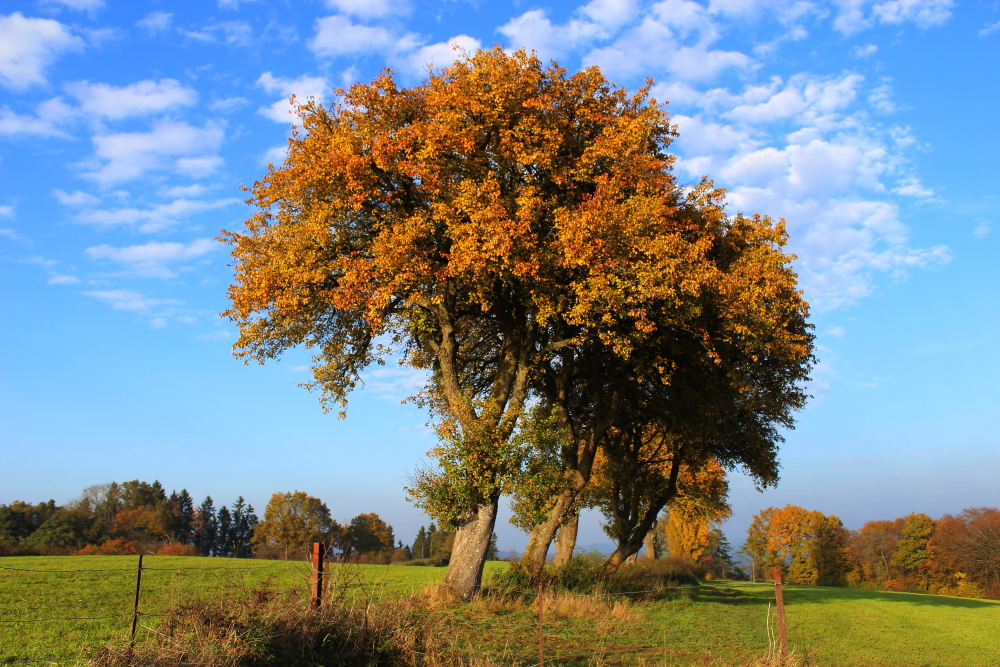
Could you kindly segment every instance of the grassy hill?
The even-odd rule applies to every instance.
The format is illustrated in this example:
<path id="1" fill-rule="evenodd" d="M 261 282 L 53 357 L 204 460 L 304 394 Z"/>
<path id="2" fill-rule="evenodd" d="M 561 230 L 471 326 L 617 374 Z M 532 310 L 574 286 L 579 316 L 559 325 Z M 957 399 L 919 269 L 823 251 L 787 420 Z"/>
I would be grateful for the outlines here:
<path id="1" fill-rule="evenodd" d="M 700 588 L 670 591 L 652 596 L 546 596 L 544 602 L 546 665 L 654 665 L 731 664 L 762 655 L 768 644 L 767 622 L 774 589 L 767 585 L 736 582 L 711 582 Z M 824 666 L 952 666 L 1000 665 L 1000 602 L 911 594 L 786 585 L 785 595 L 790 642 L 795 651 Z M 0 663 L 45 658 L 56 664 L 71 664 L 88 649 L 128 635 L 135 590 L 136 557 L 6 557 L 0 563 Z M 379 602 L 413 595 L 448 642 L 470 654 L 487 655 L 504 664 L 537 664 L 538 614 L 534 595 L 483 596 L 472 604 L 457 603 L 433 588 L 446 574 L 443 568 L 337 565 L 332 568 L 331 590 L 355 600 Z M 265 584 L 306 595 L 309 565 L 301 562 L 165 557 L 147 556 L 144 561 L 139 642 L 148 641 L 168 611 L 191 599 L 218 600 L 223 589 L 239 595 Z M 503 563 L 490 563 L 486 576 L 507 566 Z M 769 617 L 774 631 L 773 606 Z"/>

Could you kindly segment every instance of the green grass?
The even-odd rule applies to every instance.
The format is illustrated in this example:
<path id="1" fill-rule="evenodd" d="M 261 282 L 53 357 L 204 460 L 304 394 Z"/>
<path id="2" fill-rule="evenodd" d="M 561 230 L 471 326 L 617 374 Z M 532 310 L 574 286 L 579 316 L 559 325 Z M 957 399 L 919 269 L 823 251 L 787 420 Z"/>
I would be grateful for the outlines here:
<path id="1" fill-rule="evenodd" d="M 61 557 L 16 557 L 0 559 L 0 594 L 0 664 L 16 659 L 48 657 L 57 661 L 82 656 L 86 650 L 106 644 L 112 638 L 129 634 L 136 584 L 137 556 L 65 556 Z M 254 588 L 269 580 L 281 588 L 308 594 L 310 566 L 305 562 L 182 557 L 144 556 L 140 608 L 146 616 L 141 619 L 142 624 L 156 626 L 156 614 L 165 613 L 173 602 L 208 597 L 225 587 Z M 445 568 L 334 564 L 329 568 L 332 588 L 345 590 L 351 594 L 378 598 L 407 595 L 444 580 Z M 491 569 L 506 564 L 490 563 Z M 78 620 L 43 620 L 69 618 Z"/>
<path id="2" fill-rule="evenodd" d="M 704 587 L 671 592 L 656 599 L 621 603 L 622 596 L 567 598 L 547 610 L 545 626 L 546 664 L 571 666 L 732 664 L 762 655 L 767 645 L 768 603 L 774 601 L 771 585 L 712 581 Z M 895 667 L 1000 665 L 1000 606 L 998 602 L 915 594 L 785 585 L 789 637 L 792 648 L 823 666 Z M 94 620 L 59 620 L 25 623 L 0 622 L 0 654 L 10 662 L 31 657 L 52 659 L 50 664 L 70 664 L 89 649 L 127 635 L 131 621 L 137 558 L 130 556 L 0 558 L 0 567 L 44 571 L 35 573 L 0 568 L 0 621 L 116 616 Z M 307 595 L 308 564 L 296 562 L 146 556 L 144 564 L 141 609 L 148 614 L 140 623 L 153 629 L 170 604 L 191 599 L 210 599 L 225 587 L 252 589 L 270 580 L 273 585 Z M 537 607 L 532 596 L 500 598 L 487 595 L 471 605 L 430 598 L 427 605 L 452 643 L 477 654 L 487 654 L 507 664 L 537 665 Z M 446 569 L 405 566 L 332 566 L 333 588 L 351 596 L 380 600 L 409 595 L 443 580 Z M 504 567 L 504 563 L 490 563 L 488 573 Z M 776 634 L 773 605 L 770 620 Z"/>

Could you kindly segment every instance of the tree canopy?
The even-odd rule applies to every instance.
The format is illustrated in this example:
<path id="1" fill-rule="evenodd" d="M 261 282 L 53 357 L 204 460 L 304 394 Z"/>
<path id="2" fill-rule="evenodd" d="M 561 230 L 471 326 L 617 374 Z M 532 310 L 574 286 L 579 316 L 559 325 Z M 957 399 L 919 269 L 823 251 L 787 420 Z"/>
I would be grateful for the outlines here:
<path id="1" fill-rule="evenodd" d="M 313 382 L 326 405 L 344 407 L 364 368 L 399 354 L 405 363 L 432 372 L 423 399 L 440 419 L 442 443 L 434 452 L 441 467 L 420 477 L 412 490 L 430 512 L 457 531 L 447 582 L 467 598 L 478 588 L 500 496 L 518 478 L 524 453 L 512 437 L 533 391 L 563 413 L 562 425 L 583 450 L 585 469 L 631 383 L 668 388 L 677 370 L 703 366 L 762 416 L 765 434 L 805 400 L 797 383 L 806 377 L 812 359 L 805 304 L 796 288 L 782 225 L 762 216 L 725 216 L 723 193 L 706 181 L 687 189 L 676 184 L 667 147 L 675 134 L 665 108 L 649 97 L 648 85 L 631 96 L 592 67 L 574 74 L 521 52 L 508 54 L 497 48 L 465 56 L 412 89 L 399 89 L 390 72 L 341 92 L 328 108 L 311 101 L 298 108 L 303 124 L 292 135 L 286 160 L 253 186 L 249 202 L 259 208 L 242 232 L 223 232 L 236 264 L 228 315 L 240 328 L 235 354 L 262 363 L 299 344 L 314 351 Z M 774 441 L 738 440 L 715 454 L 724 465 L 748 464 L 771 479 Z M 589 390 L 560 394 L 572 377 L 589 381 Z"/>

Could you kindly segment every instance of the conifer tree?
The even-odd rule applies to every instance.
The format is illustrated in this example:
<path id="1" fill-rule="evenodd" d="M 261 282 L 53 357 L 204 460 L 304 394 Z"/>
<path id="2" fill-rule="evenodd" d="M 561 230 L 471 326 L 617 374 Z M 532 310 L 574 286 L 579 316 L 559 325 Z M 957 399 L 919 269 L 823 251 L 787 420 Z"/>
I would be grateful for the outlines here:
<path id="1" fill-rule="evenodd" d="M 218 523 L 218 532 L 215 551 L 215 555 L 227 556 L 231 555 L 233 542 L 233 526 L 232 515 L 227 507 L 224 506 L 219 509 L 217 517 Z"/>
<path id="2" fill-rule="evenodd" d="M 199 507 L 197 517 L 194 537 L 195 541 L 195 547 L 202 556 L 211 556 L 215 551 L 218 534 L 218 526 L 213 499 L 208 495 Z"/>
<path id="3" fill-rule="evenodd" d="M 412 549 L 413 558 L 424 559 L 424 546 L 427 540 L 425 527 L 421 525 L 413 542 Z"/>

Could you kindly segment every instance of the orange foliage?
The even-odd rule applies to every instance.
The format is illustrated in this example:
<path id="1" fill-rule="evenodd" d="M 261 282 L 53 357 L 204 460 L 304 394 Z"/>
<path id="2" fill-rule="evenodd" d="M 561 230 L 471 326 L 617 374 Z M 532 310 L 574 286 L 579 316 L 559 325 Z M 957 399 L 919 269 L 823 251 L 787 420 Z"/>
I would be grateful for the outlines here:
<path id="1" fill-rule="evenodd" d="M 125 541 L 123 538 L 105 540 L 101 545 L 88 545 L 74 554 L 83 556 L 90 555 L 125 555 L 138 554 L 138 542 L 134 541 Z"/>
<path id="2" fill-rule="evenodd" d="M 199 554 L 193 545 L 175 543 L 173 544 L 166 544 L 156 551 L 156 555 L 163 556 L 198 556 Z"/>

